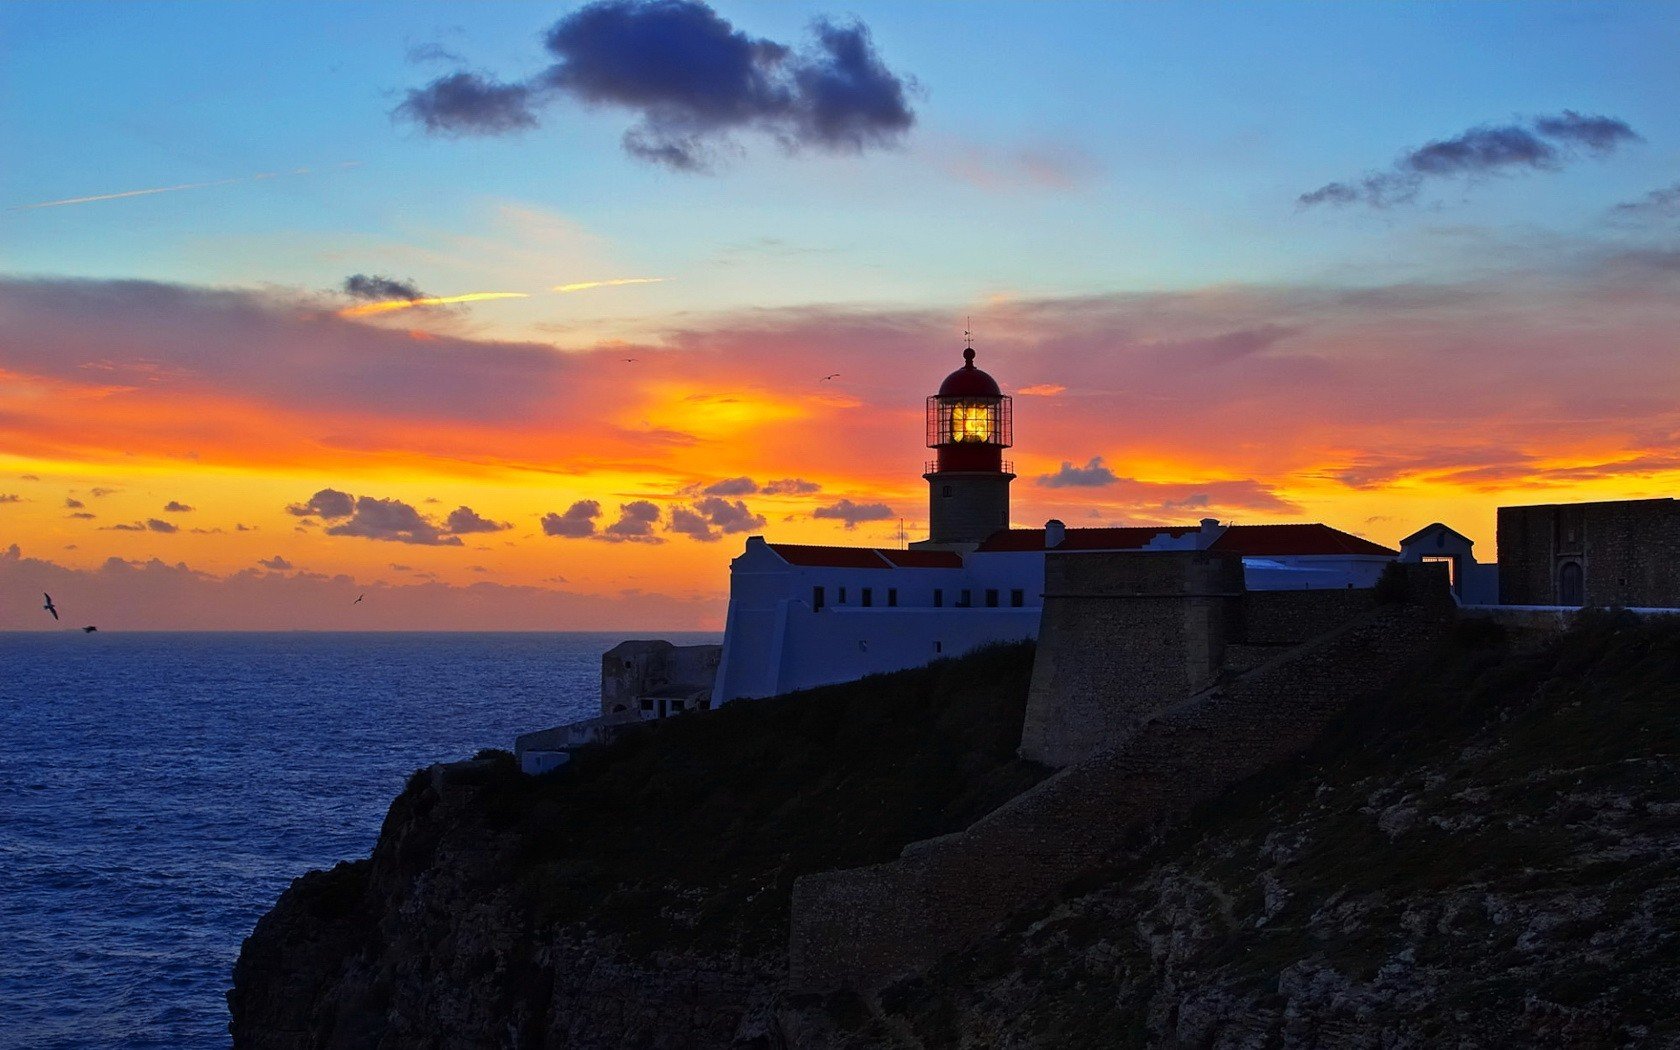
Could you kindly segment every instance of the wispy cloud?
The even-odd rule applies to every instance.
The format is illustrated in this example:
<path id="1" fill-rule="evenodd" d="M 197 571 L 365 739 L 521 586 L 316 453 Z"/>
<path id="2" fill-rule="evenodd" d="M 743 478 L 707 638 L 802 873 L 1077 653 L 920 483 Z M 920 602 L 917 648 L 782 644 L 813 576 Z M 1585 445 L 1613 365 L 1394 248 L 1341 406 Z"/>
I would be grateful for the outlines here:
<path id="1" fill-rule="evenodd" d="M 361 161 L 350 161 L 322 169 L 301 167 L 282 172 L 268 172 L 224 179 L 139 189 L 45 201 L 13 206 L 6 210 L 12 211 L 35 210 L 109 201 L 270 180 L 283 176 L 316 174 L 321 171 L 341 171 L 361 166 Z"/>
<path id="2" fill-rule="evenodd" d="M 418 307 L 520 298 L 529 298 L 528 293 L 516 292 L 477 292 L 450 296 L 391 299 L 371 302 L 345 308 L 338 311 L 340 317 L 355 317 L 379 314 Z"/>
<path id="3" fill-rule="evenodd" d="M 571 283 L 554 286 L 551 291 L 562 293 L 570 293 L 599 288 L 664 282 L 668 278 L 658 277 L 631 277 Z"/>
<path id="4" fill-rule="evenodd" d="M 1372 173 L 1358 180 L 1332 182 L 1297 197 L 1300 206 L 1365 204 L 1377 208 L 1415 202 L 1425 181 L 1556 170 L 1582 153 L 1603 157 L 1624 145 L 1643 140 L 1624 120 L 1565 110 L 1561 114 L 1501 125 L 1480 125 L 1445 139 L 1432 141 L 1403 153 L 1388 170 Z"/>

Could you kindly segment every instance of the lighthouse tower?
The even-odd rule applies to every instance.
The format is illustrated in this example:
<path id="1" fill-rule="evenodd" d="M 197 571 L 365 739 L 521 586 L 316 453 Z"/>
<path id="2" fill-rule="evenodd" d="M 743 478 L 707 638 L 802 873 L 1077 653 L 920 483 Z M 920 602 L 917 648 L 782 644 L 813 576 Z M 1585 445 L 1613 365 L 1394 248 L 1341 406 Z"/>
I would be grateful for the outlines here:
<path id="1" fill-rule="evenodd" d="M 994 378 L 974 366 L 975 352 L 971 345 L 962 352 L 966 363 L 948 376 L 926 404 L 927 446 L 935 450 L 937 458 L 928 463 L 924 475 L 929 484 L 929 540 L 912 545 L 919 548 L 963 548 L 978 544 L 998 530 L 1010 527 L 1010 483 L 1015 477 L 1001 453 L 1012 444 L 1012 401 L 1002 394 Z"/>

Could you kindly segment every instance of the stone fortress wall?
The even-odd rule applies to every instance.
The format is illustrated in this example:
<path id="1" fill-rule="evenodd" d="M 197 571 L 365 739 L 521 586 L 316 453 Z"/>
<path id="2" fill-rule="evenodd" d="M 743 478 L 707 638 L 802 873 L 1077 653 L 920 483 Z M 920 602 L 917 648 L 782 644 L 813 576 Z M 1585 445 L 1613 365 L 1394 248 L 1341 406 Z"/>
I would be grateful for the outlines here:
<path id="1" fill-rule="evenodd" d="M 1412 600 L 1406 605 L 1377 605 L 1369 592 L 1319 592 L 1276 600 L 1241 594 L 1240 562 L 1232 595 L 1230 566 L 1207 552 L 1175 552 L 1159 558 L 1132 553 L 1057 555 L 1047 561 L 1046 618 L 1037 659 L 1049 663 L 1041 679 L 1036 666 L 1028 713 L 1040 754 L 1082 757 L 962 832 L 911 845 L 892 863 L 803 876 L 794 887 L 790 947 L 790 987 L 803 990 L 876 985 L 926 966 L 977 938 L 1009 914 L 1048 899 L 1080 872 L 1124 854 L 1147 836 L 1257 772 L 1303 753 L 1351 706 L 1374 698 L 1437 642 L 1455 614 L 1441 566 L 1406 566 Z M 1268 649 L 1274 654 L 1237 673 L 1222 658 L 1239 646 L 1250 659 Z M 1078 719 L 1053 709 L 1065 687 L 1072 711 L 1099 729 L 1082 733 Z M 1108 629 L 1150 649 L 1122 655 Z"/>
<path id="2" fill-rule="evenodd" d="M 1499 602 L 1504 605 L 1533 606 L 1617 606 L 1635 608 L 1680 608 L 1680 501 L 1663 498 L 1498 508 L 1497 515 Z M 1569 565 L 1575 566 L 1580 589 L 1578 594 L 1566 594 L 1562 576 Z"/>

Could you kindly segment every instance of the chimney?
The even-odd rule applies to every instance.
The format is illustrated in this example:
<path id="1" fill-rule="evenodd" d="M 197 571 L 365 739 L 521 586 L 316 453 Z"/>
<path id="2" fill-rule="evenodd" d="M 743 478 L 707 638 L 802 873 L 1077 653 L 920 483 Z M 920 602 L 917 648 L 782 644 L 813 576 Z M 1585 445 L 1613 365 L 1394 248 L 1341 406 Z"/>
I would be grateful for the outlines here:
<path id="1" fill-rule="evenodd" d="M 1047 550 L 1059 547 L 1065 539 L 1065 526 L 1063 522 L 1057 519 L 1051 519 L 1046 522 L 1045 529 L 1044 543 Z"/>
<path id="2" fill-rule="evenodd" d="M 1200 522 L 1200 531 L 1198 545 L 1199 549 L 1206 549 L 1214 543 L 1223 530 L 1218 519 L 1212 518 L 1202 518 Z"/>

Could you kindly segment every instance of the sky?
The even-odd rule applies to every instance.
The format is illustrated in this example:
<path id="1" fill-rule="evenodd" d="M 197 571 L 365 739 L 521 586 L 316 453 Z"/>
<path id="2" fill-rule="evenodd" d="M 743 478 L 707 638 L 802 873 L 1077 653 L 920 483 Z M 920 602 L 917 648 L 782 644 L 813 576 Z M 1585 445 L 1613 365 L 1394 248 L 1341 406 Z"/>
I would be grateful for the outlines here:
<path id="1" fill-rule="evenodd" d="M 926 534 L 922 407 L 972 336 L 980 364 L 1015 398 L 1015 525 L 1322 521 L 1388 545 L 1437 519 L 1469 535 L 1491 561 L 1498 505 L 1671 495 L 1680 485 L 1680 64 L 1674 4 L 770 4 L 611 0 L 588 3 L 202 3 L 0 4 L 0 629 L 719 629 L 730 561 L 752 534 L 790 542 L 893 545 Z M 64 622 L 38 608 L 51 591 Z"/>

